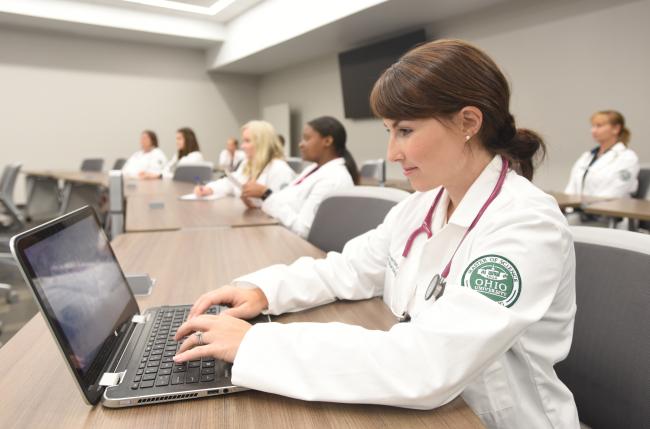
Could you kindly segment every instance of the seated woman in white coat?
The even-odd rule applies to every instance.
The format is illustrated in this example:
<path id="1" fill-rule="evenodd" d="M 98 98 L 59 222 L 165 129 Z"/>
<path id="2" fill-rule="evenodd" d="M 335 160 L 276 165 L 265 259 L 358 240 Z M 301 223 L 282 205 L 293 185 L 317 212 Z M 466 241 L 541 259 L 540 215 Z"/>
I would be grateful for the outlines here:
<path id="1" fill-rule="evenodd" d="M 633 150 L 629 149 L 630 132 L 626 127 L 623 115 L 616 111 L 608 110 L 596 112 L 591 118 L 592 126 L 591 130 L 592 136 L 598 145 L 580 156 L 572 168 L 570 178 L 564 193 L 572 194 L 616 198 L 628 197 L 638 189 L 639 159 Z"/>
<path id="2" fill-rule="evenodd" d="M 204 158 L 200 150 L 197 138 L 194 132 L 191 128 L 185 127 L 176 131 L 176 141 L 177 151 L 172 158 L 163 168 L 162 173 L 148 173 L 140 176 L 145 179 L 172 178 L 176 169 L 180 165 L 189 165 L 204 162 Z"/>
<path id="3" fill-rule="evenodd" d="M 202 197 L 213 195 L 217 197 L 233 196 L 242 198 L 249 207 L 259 207 L 263 202 L 258 198 L 242 197 L 242 186 L 250 182 L 256 182 L 274 191 L 278 191 L 289 185 L 295 176 L 294 172 L 286 162 L 274 128 L 269 122 L 254 120 L 245 124 L 242 128 L 242 149 L 246 155 L 246 161 L 242 162 L 237 170 L 229 176 L 209 183 L 205 185 L 197 186 L 194 190 L 195 195 Z"/>
<path id="4" fill-rule="evenodd" d="M 275 265 L 242 277 L 197 299 L 187 320 L 176 332 L 177 339 L 187 336 L 174 359 L 178 363 L 209 356 L 235 363 L 231 371 L 233 384 L 306 400 L 388 405 L 421 409 L 437 408 L 460 395 L 489 428 L 580 428 L 572 392 L 558 379 L 553 366 L 567 356 L 571 345 L 575 312 L 575 256 L 571 233 L 555 200 L 531 183 L 534 156 L 545 148 L 540 136 L 531 131 L 517 129 L 509 109 L 510 91 L 503 73 L 485 53 L 461 41 L 440 40 L 415 47 L 383 73 L 371 92 L 371 106 L 389 133 L 387 159 L 398 162 L 416 192 L 392 208 L 380 226 L 348 242 L 341 253 L 329 252 L 325 259 L 301 258 L 290 265 Z M 338 323 L 263 323 L 252 326 L 245 320 L 263 312 L 274 314 L 304 310 L 340 299 L 357 300 L 380 296 L 399 322 L 386 332 Z M 227 304 L 230 308 L 218 316 L 201 314 L 213 304 Z"/>
<path id="5" fill-rule="evenodd" d="M 238 148 L 239 144 L 237 139 L 231 136 L 226 143 L 226 148 L 222 150 L 219 156 L 219 167 L 224 171 L 233 172 L 231 171 L 236 171 L 239 166 L 246 158 L 245 152 Z"/>
<path id="6" fill-rule="evenodd" d="M 123 166 L 122 171 L 125 176 L 131 178 L 140 178 L 144 177 L 148 174 L 161 174 L 164 166 L 168 162 L 164 152 L 158 146 L 157 134 L 150 130 L 146 130 L 141 133 L 140 140 L 141 149 L 132 155 Z"/>
<path id="7" fill-rule="evenodd" d="M 319 206 L 327 194 L 337 189 L 354 186 L 359 180 L 359 174 L 355 161 L 346 147 L 346 131 L 342 124 L 333 117 L 323 116 L 308 122 L 304 127 L 302 140 L 299 145 L 303 160 L 315 163 L 307 168 L 288 186 L 277 192 L 261 184 L 252 182 L 244 186 L 242 196 L 252 198 L 260 198 L 264 201 L 261 207 L 264 212 L 277 219 L 285 226 L 302 237 L 307 237 Z"/>

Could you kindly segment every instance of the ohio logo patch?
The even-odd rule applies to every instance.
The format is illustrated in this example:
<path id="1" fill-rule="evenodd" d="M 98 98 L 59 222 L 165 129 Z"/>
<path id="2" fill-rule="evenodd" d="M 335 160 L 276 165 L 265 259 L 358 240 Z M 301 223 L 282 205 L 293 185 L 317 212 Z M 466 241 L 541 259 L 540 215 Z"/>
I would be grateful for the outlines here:
<path id="1" fill-rule="evenodd" d="M 521 290 L 521 277 L 516 267 L 507 259 L 498 255 L 485 255 L 474 260 L 467 268 L 463 274 L 461 281 L 463 286 L 469 287 L 501 305 L 506 307 L 510 307 L 518 300 Z"/>

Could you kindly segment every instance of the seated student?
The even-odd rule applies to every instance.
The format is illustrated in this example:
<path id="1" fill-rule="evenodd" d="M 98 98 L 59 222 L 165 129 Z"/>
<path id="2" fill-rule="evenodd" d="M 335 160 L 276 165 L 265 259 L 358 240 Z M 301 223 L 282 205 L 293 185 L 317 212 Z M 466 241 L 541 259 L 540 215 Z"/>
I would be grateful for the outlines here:
<path id="1" fill-rule="evenodd" d="M 195 134 L 193 130 L 187 127 L 185 127 L 178 130 L 176 134 L 176 141 L 177 151 L 169 162 L 164 167 L 161 173 L 149 173 L 142 175 L 142 178 L 148 179 L 167 178 L 172 178 L 177 167 L 180 165 L 192 164 L 204 161 L 204 158 L 200 151 L 198 142 Z"/>
<path id="2" fill-rule="evenodd" d="M 299 146 L 303 160 L 315 163 L 310 167 L 305 169 L 289 186 L 276 193 L 262 184 L 252 183 L 244 185 L 242 195 L 245 197 L 255 197 L 263 199 L 262 210 L 302 237 L 307 237 L 319 206 L 327 194 L 336 189 L 354 186 L 359 180 L 358 169 L 352 156 L 346 148 L 346 131 L 342 124 L 333 117 L 323 116 L 308 122 L 303 129 L 303 137 Z"/>
<path id="3" fill-rule="evenodd" d="M 158 146 L 157 135 L 152 131 L 146 130 L 141 133 L 140 140 L 141 149 L 132 155 L 123 166 L 122 171 L 125 176 L 132 178 L 143 177 L 148 173 L 157 174 L 161 174 L 164 166 L 168 161 L 164 153 Z"/>
<path id="4" fill-rule="evenodd" d="M 225 171 L 231 172 L 237 170 L 238 166 L 246 159 L 246 155 L 243 151 L 238 149 L 238 140 L 233 137 L 228 139 L 226 145 L 226 149 L 222 150 L 219 157 L 219 167 Z"/>
<path id="5" fill-rule="evenodd" d="M 247 158 L 232 175 L 209 183 L 204 186 L 198 186 L 193 190 L 197 196 L 206 196 L 210 195 L 223 196 L 241 196 L 241 187 L 249 182 L 256 182 L 265 186 L 274 191 L 278 191 L 289 184 L 296 175 L 283 158 L 284 156 L 273 127 L 269 122 L 254 120 L 245 124 L 242 128 L 242 148 Z M 250 207 L 261 205 L 261 200 L 243 197 L 244 202 Z"/>
<path id="6" fill-rule="evenodd" d="M 370 104 L 389 132 L 387 159 L 400 165 L 416 192 L 392 208 L 380 226 L 348 242 L 341 253 L 331 251 L 322 259 L 302 257 L 290 265 L 275 265 L 235 280 L 236 286 L 225 286 L 200 297 L 176 333 L 177 341 L 187 336 L 174 358 L 176 364 L 212 356 L 232 363 L 232 384 L 305 400 L 387 405 L 419 409 L 438 408 L 460 395 L 488 428 L 580 428 L 574 397 L 554 372 L 554 365 L 565 358 L 570 351 L 575 317 L 575 257 L 572 235 L 556 201 L 531 183 L 537 152 L 544 152 L 543 140 L 533 131 L 518 129 L 509 110 L 510 90 L 504 75 L 486 54 L 462 41 L 438 40 L 415 47 L 384 72 L 371 91 Z M 380 296 L 399 322 L 384 332 L 341 323 L 265 323 L 252 325 L 245 321 L 263 311 L 272 314 L 299 311 L 341 299 L 359 300 Z M 217 316 L 201 314 L 216 303 L 231 307 Z"/>
<path id="7" fill-rule="evenodd" d="M 599 111 L 592 115 L 591 120 L 592 126 L 591 130 L 592 136 L 598 145 L 580 156 L 572 168 L 569 181 L 564 193 L 573 194 L 617 198 L 628 197 L 636 191 L 638 185 L 639 161 L 635 152 L 628 148 L 630 132 L 625 126 L 624 116 L 616 110 Z"/>

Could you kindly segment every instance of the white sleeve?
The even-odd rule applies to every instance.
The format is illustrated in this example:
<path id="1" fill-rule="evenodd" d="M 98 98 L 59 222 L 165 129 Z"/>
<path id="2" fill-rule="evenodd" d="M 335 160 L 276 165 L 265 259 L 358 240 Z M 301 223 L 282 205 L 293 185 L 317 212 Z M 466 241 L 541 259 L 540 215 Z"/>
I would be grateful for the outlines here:
<path id="1" fill-rule="evenodd" d="M 290 265 L 275 265 L 241 277 L 235 280 L 235 284 L 247 287 L 251 285 L 259 287 L 263 291 L 269 302 L 268 314 L 277 314 L 298 311 L 331 302 L 337 299 L 360 300 L 383 294 L 384 279 L 393 225 L 399 205 L 389 212 L 383 223 L 375 229 L 351 240 L 345 245 L 342 253 L 329 252 L 325 259 L 316 259 L 309 257 L 300 258 Z"/>
<path id="2" fill-rule="evenodd" d="M 317 210 L 325 197 L 332 191 L 341 187 L 339 180 L 327 180 L 325 179 L 318 182 L 313 186 L 308 196 L 301 206 L 298 211 L 294 210 L 291 204 L 286 204 L 280 196 L 272 194 L 265 200 L 261 207 L 264 212 L 277 219 L 285 226 L 301 237 L 306 238 L 310 230 Z"/>
<path id="3" fill-rule="evenodd" d="M 269 169 L 266 182 L 266 187 L 270 189 L 274 192 L 278 192 L 292 182 L 295 176 L 295 174 L 285 161 L 280 160 L 274 160 L 268 167 Z"/>
<path id="4" fill-rule="evenodd" d="M 638 176 L 640 168 L 638 157 L 633 151 L 629 150 L 619 156 L 612 167 L 612 177 L 607 182 L 606 186 L 599 192 L 599 196 L 606 197 L 619 198 L 628 197 L 637 190 L 638 184 Z"/>
<path id="5" fill-rule="evenodd" d="M 227 150 L 223 149 L 225 150 L 222 150 L 219 156 L 219 166 L 224 170 L 229 168 L 230 166 L 230 161 L 229 159 Z"/>
<path id="6" fill-rule="evenodd" d="M 238 189 L 231 182 L 227 177 L 226 177 L 210 182 L 205 185 L 211 189 L 212 189 L 214 195 L 218 197 L 231 196 L 236 196 Z"/>
<path id="7" fill-rule="evenodd" d="M 574 194 L 579 195 L 581 192 L 581 183 L 582 177 L 580 177 L 578 170 L 582 159 L 584 155 L 581 155 L 578 159 L 574 164 L 571 170 L 570 174 L 569 181 L 563 193 L 570 194 Z"/>
<path id="8" fill-rule="evenodd" d="M 161 174 L 166 163 L 167 162 L 166 157 L 162 151 L 154 149 L 155 153 L 152 154 L 148 163 L 146 170 L 146 172 L 149 172 Z"/>
<path id="9" fill-rule="evenodd" d="M 520 298 L 509 308 L 501 306 L 472 289 L 455 284 L 448 284 L 443 296 L 429 306 L 409 323 L 397 323 L 388 332 L 368 330 L 360 327 L 336 323 L 257 324 L 247 332 L 237 352 L 232 373 L 232 383 L 255 389 L 307 400 L 390 405 L 418 409 L 431 409 L 449 402 L 516 342 L 523 331 L 541 319 L 547 312 L 561 284 L 572 284 L 574 262 L 573 245 L 568 231 L 548 222 L 540 221 L 540 216 L 532 210 L 522 209 L 515 217 L 504 214 L 503 220 L 471 250 L 471 261 L 483 255 L 501 255 L 513 263 L 521 275 Z M 564 298 L 569 309 L 558 317 L 566 323 L 548 340 L 550 348 L 559 343 L 568 348 L 575 309 L 574 296 L 569 294 Z M 293 287 L 289 294 L 320 288 L 307 276 L 301 288 Z M 338 277 L 338 266 L 321 267 L 321 276 Z"/>

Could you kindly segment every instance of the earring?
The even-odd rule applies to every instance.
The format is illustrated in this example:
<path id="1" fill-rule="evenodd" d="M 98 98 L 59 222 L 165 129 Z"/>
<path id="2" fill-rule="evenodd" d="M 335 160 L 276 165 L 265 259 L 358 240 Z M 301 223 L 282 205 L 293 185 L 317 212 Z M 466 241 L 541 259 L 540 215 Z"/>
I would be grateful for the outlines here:
<path id="1" fill-rule="evenodd" d="M 465 135 L 466 141 L 470 141 L 468 140 L 472 137 L 470 135 L 466 135 L 466 137 Z"/>

